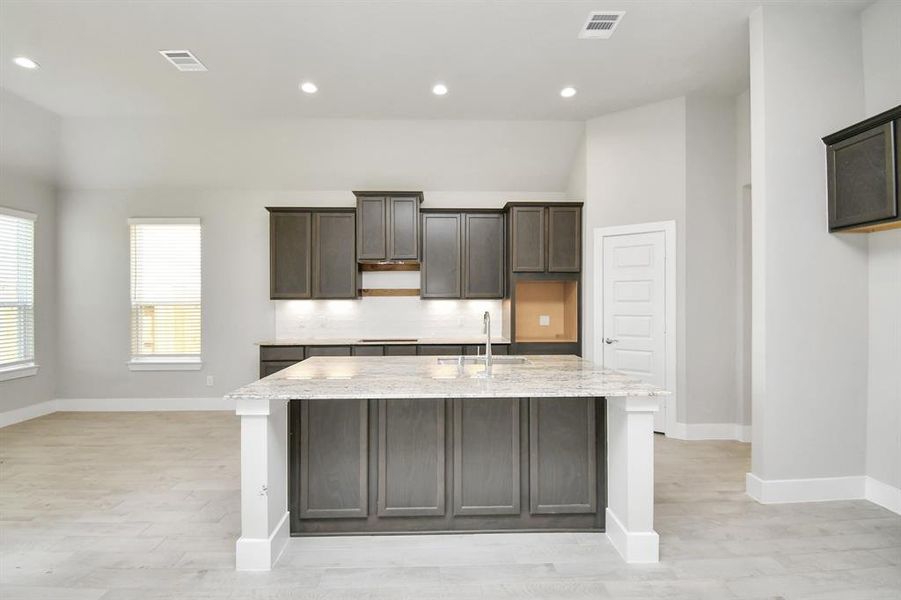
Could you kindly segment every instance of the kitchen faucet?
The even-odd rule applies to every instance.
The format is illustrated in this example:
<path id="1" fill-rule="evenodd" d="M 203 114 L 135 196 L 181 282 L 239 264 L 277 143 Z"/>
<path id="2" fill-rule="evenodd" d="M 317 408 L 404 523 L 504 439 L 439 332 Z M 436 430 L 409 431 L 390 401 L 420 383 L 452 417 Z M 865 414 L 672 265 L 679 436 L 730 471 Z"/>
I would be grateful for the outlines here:
<path id="1" fill-rule="evenodd" d="M 483 331 L 486 335 L 485 361 L 486 367 L 490 367 L 492 363 L 491 334 L 491 321 L 489 312 L 485 310 L 483 317 Z"/>

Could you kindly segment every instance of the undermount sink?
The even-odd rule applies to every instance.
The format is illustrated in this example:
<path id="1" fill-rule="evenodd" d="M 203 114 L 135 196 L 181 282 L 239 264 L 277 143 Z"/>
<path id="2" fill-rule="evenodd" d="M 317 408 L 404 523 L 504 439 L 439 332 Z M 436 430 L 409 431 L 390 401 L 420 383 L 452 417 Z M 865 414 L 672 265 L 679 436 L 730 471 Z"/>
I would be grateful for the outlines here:
<path id="1" fill-rule="evenodd" d="M 469 356 L 447 357 L 441 357 L 437 359 L 438 364 L 485 364 L 485 358 L 483 354 L 482 356 Z M 524 364 L 529 361 L 523 357 L 508 356 L 492 356 L 492 364 Z"/>

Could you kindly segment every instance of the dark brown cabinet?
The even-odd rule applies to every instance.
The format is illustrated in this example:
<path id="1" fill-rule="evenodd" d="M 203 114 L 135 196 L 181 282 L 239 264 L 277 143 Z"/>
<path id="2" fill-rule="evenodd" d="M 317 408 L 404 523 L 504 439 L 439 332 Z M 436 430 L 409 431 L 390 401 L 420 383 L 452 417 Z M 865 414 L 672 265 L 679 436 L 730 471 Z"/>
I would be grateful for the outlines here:
<path id="1" fill-rule="evenodd" d="M 505 218 L 501 211 L 473 211 L 458 212 L 422 211 L 422 241 L 421 298 L 470 298 L 474 299 L 503 298 L 505 291 Z"/>
<path id="2" fill-rule="evenodd" d="M 546 209 L 542 206 L 515 206 L 511 208 L 512 254 L 511 258 L 512 270 L 516 272 L 545 272 L 545 219 Z"/>
<path id="3" fill-rule="evenodd" d="M 463 239 L 463 297 L 472 299 L 503 298 L 505 290 L 504 236 L 505 222 L 504 215 L 497 213 L 464 213 Z"/>
<path id="4" fill-rule="evenodd" d="M 357 273 L 355 235 L 355 211 L 351 209 L 333 209 L 325 210 L 294 208 L 268 208 L 270 215 L 270 299 L 349 298 L 357 298 Z"/>
<path id="5" fill-rule="evenodd" d="M 401 193 L 381 192 L 355 192 L 357 199 L 357 219 L 358 261 L 394 261 L 417 260 L 419 256 L 419 206 L 422 201 L 422 194 L 418 192 Z"/>
<path id="6" fill-rule="evenodd" d="M 358 274 L 355 253 L 355 216 L 353 212 L 315 212 L 313 218 L 313 298 L 357 298 L 357 280 Z"/>
<path id="7" fill-rule="evenodd" d="M 901 227 L 901 209 L 899 197 L 899 183 L 901 179 L 901 106 L 823 138 L 827 146 L 828 215 L 830 231 L 848 230 L 871 231 L 887 228 Z"/>
<path id="8" fill-rule="evenodd" d="M 461 231 L 462 215 L 458 213 L 423 213 L 422 218 L 422 263 L 420 273 L 421 298 L 460 298 L 462 286 L 461 269 Z"/>
<path id="9" fill-rule="evenodd" d="M 312 220 L 310 212 L 276 211 L 270 208 L 270 299 L 303 299 L 312 297 L 310 253 L 312 234 Z"/>
<path id="10" fill-rule="evenodd" d="M 561 204 L 557 205 L 510 205 L 511 257 L 511 271 L 516 272 L 530 273 L 553 272 L 579 272 L 581 268 L 581 206 L 574 204 Z"/>
<path id="11" fill-rule="evenodd" d="M 579 272 L 581 267 L 581 211 L 580 207 L 564 206 L 549 206 L 548 211 L 548 247 L 547 256 L 549 272 Z"/>

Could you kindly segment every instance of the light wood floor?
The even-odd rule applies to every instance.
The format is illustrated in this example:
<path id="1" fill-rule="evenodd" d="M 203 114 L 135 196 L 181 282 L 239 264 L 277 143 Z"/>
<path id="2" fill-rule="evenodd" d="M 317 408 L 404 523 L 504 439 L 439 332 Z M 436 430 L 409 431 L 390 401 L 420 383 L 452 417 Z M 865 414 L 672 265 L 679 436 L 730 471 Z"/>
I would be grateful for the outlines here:
<path id="1" fill-rule="evenodd" d="M 507 534 L 293 539 L 277 568 L 269 573 L 235 573 L 233 545 L 239 531 L 239 423 L 228 413 L 58 413 L 0 430 L 0 597 L 4 599 L 103 600 L 340 599 L 591 599 L 620 598 L 716 599 L 812 598 L 844 600 L 901 598 L 901 517 L 864 501 L 762 506 L 744 496 L 744 474 L 749 468 L 749 445 L 729 442 L 681 442 L 657 437 L 657 528 L 661 537 L 661 564 L 650 566 L 626 566 L 601 534 Z"/>

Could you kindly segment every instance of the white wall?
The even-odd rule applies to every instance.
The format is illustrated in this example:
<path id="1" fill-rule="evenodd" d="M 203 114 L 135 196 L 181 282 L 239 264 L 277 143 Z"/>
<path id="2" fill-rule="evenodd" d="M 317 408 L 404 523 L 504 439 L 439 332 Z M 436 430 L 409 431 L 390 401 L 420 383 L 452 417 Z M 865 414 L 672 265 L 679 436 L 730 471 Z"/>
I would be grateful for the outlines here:
<path id="1" fill-rule="evenodd" d="M 64 186 L 71 189 L 129 189 L 165 186 L 180 188 L 266 190 L 298 190 L 408 189 L 559 192 L 565 189 L 570 168 L 582 135 L 583 123 L 572 121 L 481 121 L 301 119 L 297 120 L 137 119 L 74 118 L 64 121 L 61 161 Z"/>
<path id="2" fill-rule="evenodd" d="M 595 251 L 592 232 L 595 228 L 649 222 L 672 220 L 676 221 L 677 239 L 677 365 L 679 382 L 678 397 L 685 398 L 685 196 L 686 192 L 685 99 L 681 97 L 588 120 L 586 131 L 586 185 L 584 215 L 585 229 L 583 256 L 584 289 L 583 316 L 583 352 L 588 359 L 593 357 L 594 340 L 593 321 L 600 292 L 593 281 Z M 677 418 L 684 423 L 686 413 L 684 404 L 680 402 Z"/>
<path id="3" fill-rule="evenodd" d="M 901 366 L 901 229 L 869 234 L 869 358 L 867 444 L 867 475 L 896 488 L 901 488 Z M 883 0 L 868 7 L 861 15 L 865 98 L 865 116 L 872 116 L 901 103 L 901 3 Z"/>
<path id="4" fill-rule="evenodd" d="M 738 287 L 735 273 L 738 265 L 735 237 L 737 225 L 736 186 L 736 97 L 693 94 L 686 98 L 686 128 L 685 303 L 686 391 L 682 421 L 690 423 L 739 423 L 736 400 L 739 390 L 737 364 Z"/>
<path id="5" fill-rule="evenodd" d="M 737 220 L 735 233 L 737 264 L 735 276 L 737 281 L 737 307 L 738 323 L 736 364 L 738 389 L 736 400 L 737 404 L 736 410 L 738 423 L 749 427 L 752 423 L 751 400 L 751 362 L 752 268 L 751 220 L 752 216 L 750 115 L 750 90 L 737 96 L 735 105 L 736 121 L 736 216 Z"/>
<path id="6" fill-rule="evenodd" d="M 264 206 L 354 206 L 354 197 L 350 191 L 227 191 L 160 188 L 115 190 L 70 190 L 63 193 L 60 205 L 60 290 L 60 353 L 63 358 L 58 387 L 60 398 L 193 397 L 214 397 L 256 379 L 258 368 L 258 342 L 276 337 L 276 303 L 268 299 L 268 215 Z M 203 229 L 203 370 L 171 372 L 131 372 L 126 365 L 129 358 L 129 260 L 127 218 L 144 216 L 200 216 Z M 497 192 L 425 192 L 425 206 L 497 207 L 514 200 L 562 200 L 561 193 Z M 309 304 L 306 317 L 312 329 L 331 329 L 339 337 L 347 335 L 346 322 L 333 314 L 347 304 L 337 301 Z M 419 312 L 428 317 L 415 324 L 406 319 L 404 335 L 435 336 L 433 308 Z M 392 306 L 392 299 L 367 299 L 367 307 L 381 300 L 381 307 Z M 214 386 L 206 386 L 206 376 L 214 376 Z M 286 304 L 284 313 L 290 313 L 292 305 Z M 448 316 L 456 326 L 457 317 Z M 501 332 L 498 318 L 495 331 Z"/>
<path id="7" fill-rule="evenodd" d="M 55 394 L 57 358 L 56 327 L 57 270 L 56 261 L 56 190 L 53 180 L 56 171 L 59 124 L 56 116 L 0 88 L 0 205 L 38 214 L 35 231 L 35 356 L 39 369 L 35 376 L 0 382 L 0 413 L 53 399 Z"/>
<path id="8" fill-rule="evenodd" d="M 752 472 L 762 480 L 852 476 L 864 474 L 867 387 L 867 239 L 861 236 L 827 233 L 825 159 L 821 137 L 859 120 L 863 115 L 863 87 L 860 31 L 853 12 L 817 12 L 796 6 L 766 5 L 751 16 L 751 118 L 754 208 L 753 219 L 753 426 Z"/>

